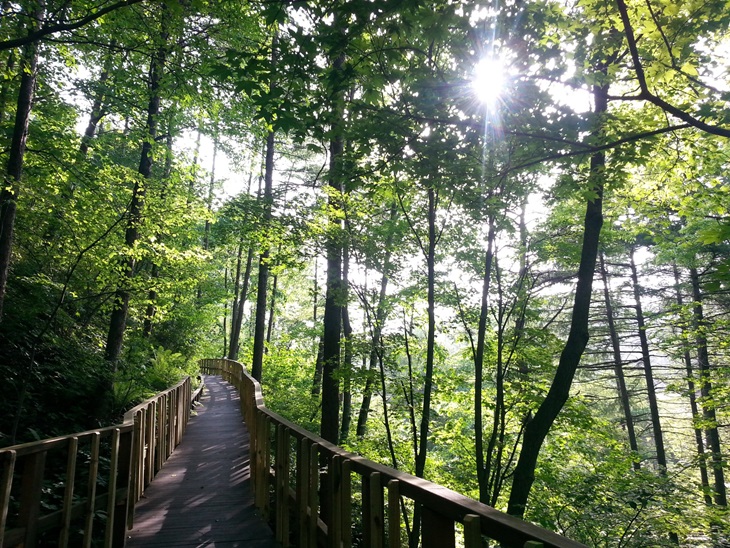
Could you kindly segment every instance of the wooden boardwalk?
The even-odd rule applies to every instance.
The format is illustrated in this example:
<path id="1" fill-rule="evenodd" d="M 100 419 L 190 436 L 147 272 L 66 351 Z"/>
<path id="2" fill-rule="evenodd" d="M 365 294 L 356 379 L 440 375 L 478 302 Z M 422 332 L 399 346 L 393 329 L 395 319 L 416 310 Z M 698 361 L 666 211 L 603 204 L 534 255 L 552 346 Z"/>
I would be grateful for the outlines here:
<path id="1" fill-rule="evenodd" d="M 192 417 L 181 443 L 147 489 L 141 501 L 137 504 L 133 529 L 127 533 L 126 547 L 232 547 L 271 548 L 280 546 L 273 538 L 272 532 L 255 511 L 250 483 L 249 452 L 249 434 L 242 421 L 239 409 L 239 395 L 233 387 L 216 376 L 205 376 L 206 390 L 196 416 Z"/>

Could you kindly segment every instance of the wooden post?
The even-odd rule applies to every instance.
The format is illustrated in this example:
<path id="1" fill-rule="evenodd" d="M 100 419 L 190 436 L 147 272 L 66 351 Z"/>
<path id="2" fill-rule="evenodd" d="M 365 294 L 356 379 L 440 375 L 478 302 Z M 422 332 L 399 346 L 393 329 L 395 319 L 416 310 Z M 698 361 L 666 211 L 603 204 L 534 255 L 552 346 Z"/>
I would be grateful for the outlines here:
<path id="1" fill-rule="evenodd" d="M 297 529 L 299 542 L 299 546 L 305 548 L 308 544 L 308 510 L 309 498 L 310 478 L 309 474 L 310 470 L 309 460 L 311 448 L 311 442 L 306 438 L 302 438 L 298 440 L 297 451 L 297 469 L 296 499 L 297 509 Z"/>
<path id="2" fill-rule="evenodd" d="M 310 468 L 309 477 L 310 482 L 309 491 L 309 506 L 310 512 L 308 530 L 308 547 L 313 548 L 317 548 L 318 516 L 319 497 L 318 496 L 319 476 L 318 455 L 320 446 L 316 443 L 312 443 L 310 450 L 310 455 L 309 464 Z"/>
<path id="3" fill-rule="evenodd" d="M 4 533 L 7 520 L 8 510 L 16 459 L 16 452 L 12 450 L 0 452 L 0 458 L 2 461 L 2 475 L 0 478 L 0 548 L 3 544 Z"/>
<path id="4" fill-rule="evenodd" d="M 364 546 L 369 547 L 372 545 L 372 532 L 370 526 L 371 513 L 370 506 L 371 493 L 369 477 L 364 475 L 361 478 L 362 513 L 362 519 L 363 541 Z"/>
<path id="5" fill-rule="evenodd" d="M 59 547 L 64 548 L 68 545 L 70 530 L 71 517 L 73 502 L 73 497 L 75 485 L 76 465 L 78 449 L 78 437 L 74 436 L 69 440 L 67 451 L 67 460 L 63 508 L 62 523 L 61 531 L 59 537 Z"/>
<path id="6" fill-rule="evenodd" d="M 24 458 L 20 498 L 19 519 L 19 526 L 25 528 L 25 534 L 24 545 L 30 547 L 35 546 L 37 538 L 37 522 L 39 517 L 43 478 L 46 456 L 46 451 L 41 451 L 30 455 Z"/>
<path id="7" fill-rule="evenodd" d="M 474 514 L 467 514 L 464 518 L 463 522 L 464 528 L 464 536 L 465 548 L 482 548 L 481 524 L 479 516 Z"/>
<path id="8" fill-rule="evenodd" d="M 146 436 L 144 441 L 146 448 L 144 467 L 145 473 L 145 478 L 144 483 L 145 487 L 150 484 L 154 476 L 156 441 L 155 431 L 156 427 L 156 401 L 151 401 L 147 408 L 146 413 L 147 423 L 145 427 Z"/>
<path id="9" fill-rule="evenodd" d="M 383 548 L 384 540 L 384 506 L 383 489 L 381 483 L 381 474 L 376 472 L 369 475 L 369 519 L 366 528 L 370 533 L 370 546 L 373 548 Z"/>
<path id="10" fill-rule="evenodd" d="M 341 501 L 340 484 L 341 486 L 341 465 L 342 457 L 335 455 L 330 459 L 328 467 L 328 485 L 327 494 L 329 499 L 327 524 L 328 526 L 328 545 L 332 548 L 340 548 L 342 533 L 342 525 L 339 505 Z"/>
<path id="11" fill-rule="evenodd" d="M 115 520 L 112 545 L 115 548 L 123 548 L 125 541 L 127 526 L 131 528 L 133 521 L 134 504 L 131 500 L 131 472 L 133 453 L 133 443 L 134 429 L 121 434 L 119 450 L 119 459 L 118 476 L 123 483 L 121 487 L 125 492 L 122 499 L 117 501 L 117 514 L 119 518 Z"/>
<path id="12" fill-rule="evenodd" d="M 388 486 L 388 532 L 389 548 L 398 548 L 402 545 L 400 537 L 401 533 L 400 493 L 398 480 L 393 479 L 389 481 Z"/>
<path id="13" fill-rule="evenodd" d="M 276 473 L 276 538 L 285 547 L 289 546 L 289 448 L 289 429 L 281 425 L 277 425 Z"/>
<path id="14" fill-rule="evenodd" d="M 89 467 L 88 486 L 85 517 L 84 534 L 83 544 L 85 548 L 90 548 L 92 541 L 93 524 L 95 509 L 95 503 L 98 471 L 99 465 L 100 441 L 100 432 L 94 432 L 91 436 L 91 459 Z"/>
<path id="15" fill-rule="evenodd" d="M 117 485 L 117 477 L 119 461 L 120 430 L 118 428 L 113 431 L 111 446 L 110 467 L 108 486 L 107 515 L 107 520 L 105 532 L 105 546 L 111 546 L 113 535 L 113 526 L 115 519 L 116 504 L 115 504 Z"/>
<path id="16" fill-rule="evenodd" d="M 350 548 L 352 544 L 352 500 L 351 461 L 348 459 L 343 459 L 341 466 L 341 481 L 340 494 L 341 498 L 338 507 L 341 518 L 342 546 L 345 548 Z"/>
<path id="17" fill-rule="evenodd" d="M 422 528 L 423 548 L 455 548 L 455 540 L 454 521 L 423 505 L 422 510 Z"/>

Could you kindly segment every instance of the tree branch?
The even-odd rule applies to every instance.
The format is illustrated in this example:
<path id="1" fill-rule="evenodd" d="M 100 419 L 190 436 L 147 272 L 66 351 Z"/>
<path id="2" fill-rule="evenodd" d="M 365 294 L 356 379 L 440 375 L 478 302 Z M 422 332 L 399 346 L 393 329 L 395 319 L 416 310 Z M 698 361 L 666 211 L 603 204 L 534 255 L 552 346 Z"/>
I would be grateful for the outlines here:
<path id="1" fill-rule="evenodd" d="M 671 104 L 650 91 L 647 82 L 646 77 L 639 54 L 635 34 L 629 16 L 625 0 L 616 0 L 616 4 L 618 8 L 624 27 L 624 32 L 628 45 L 634 66 L 634 68 L 641 91 L 639 97 L 653 104 L 690 125 L 707 133 L 730 138 L 730 129 L 709 124 L 695 117 L 681 109 Z"/>
<path id="2" fill-rule="evenodd" d="M 107 14 L 118 9 L 146 1 L 144 0 L 121 0 L 121 1 L 103 8 L 80 19 L 70 22 L 45 25 L 36 31 L 30 33 L 23 37 L 0 41 L 0 51 L 17 48 L 37 41 L 48 35 L 60 32 L 74 30 L 102 17 Z"/>

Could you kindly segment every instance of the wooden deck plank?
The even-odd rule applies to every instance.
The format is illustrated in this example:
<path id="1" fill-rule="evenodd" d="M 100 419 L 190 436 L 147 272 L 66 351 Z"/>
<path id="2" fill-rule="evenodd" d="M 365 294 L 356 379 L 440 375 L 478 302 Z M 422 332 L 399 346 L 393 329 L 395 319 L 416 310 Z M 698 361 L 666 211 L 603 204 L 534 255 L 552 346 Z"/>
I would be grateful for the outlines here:
<path id="1" fill-rule="evenodd" d="M 215 376 L 205 376 L 206 390 L 196 416 L 192 417 L 181 443 L 147 489 L 142 500 L 136 505 L 133 529 L 127 533 L 126 548 L 159 547 L 273 548 L 281 546 L 273 538 L 271 530 L 255 511 L 250 482 L 249 455 L 249 436 L 240 416 L 238 394 L 232 386 Z"/>

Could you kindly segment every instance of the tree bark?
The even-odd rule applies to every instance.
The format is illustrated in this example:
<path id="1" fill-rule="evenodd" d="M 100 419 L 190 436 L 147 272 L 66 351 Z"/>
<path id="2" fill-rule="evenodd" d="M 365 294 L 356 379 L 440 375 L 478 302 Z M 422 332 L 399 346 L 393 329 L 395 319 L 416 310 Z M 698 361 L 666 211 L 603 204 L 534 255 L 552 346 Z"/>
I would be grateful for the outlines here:
<path id="1" fill-rule="evenodd" d="M 538 455 L 549 431 L 568 398 L 574 376 L 589 338 L 588 324 L 594 273 L 597 259 L 599 238 L 603 222 L 603 181 L 606 162 L 604 152 L 599 152 L 591 155 L 590 170 L 591 190 L 595 192 L 595 197 L 587 202 L 580 262 L 569 335 L 560 357 L 556 373 L 547 395 L 530 421 L 526 424 L 520 455 L 514 471 L 512 487 L 508 504 L 508 514 L 523 517 L 534 478 Z M 607 112 L 608 98 L 608 86 L 593 86 L 593 93 L 595 104 L 595 113 L 599 119 L 599 126 L 595 133 L 596 138 L 601 136 L 601 117 Z"/>

